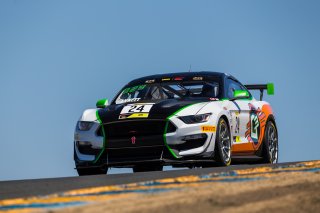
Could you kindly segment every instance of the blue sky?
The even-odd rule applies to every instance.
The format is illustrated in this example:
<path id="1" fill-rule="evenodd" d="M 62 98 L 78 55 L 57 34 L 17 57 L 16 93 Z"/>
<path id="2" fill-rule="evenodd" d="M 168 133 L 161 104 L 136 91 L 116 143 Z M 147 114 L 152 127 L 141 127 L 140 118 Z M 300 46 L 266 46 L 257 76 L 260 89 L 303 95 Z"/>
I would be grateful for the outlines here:
<path id="1" fill-rule="evenodd" d="M 0 180 L 69 176 L 75 175 L 73 159 L 73 133 L 76 122 L 84 109 L 94 107 L 96 100 L 104 97 L 111 99 L 123 85 L 134 78 L 151 74 L 188 71 L 191 64 L 194 71 L 209 70 L 230 73 L 244 83 L 275 82 L 275 96 L 265 97 L 273 106 L 278 122 L 280 145 L 280 162 L 320 159 L 320 145 L 317 134 L 320 114 L 315 110 L 319 106 L 320 34 L 320 1 L 275 0 L 193 1 L 182 0 L 142 1 L 85 1 L 1 0 L 0 5 L 0 104 L 1 115 L 0 124 Z"/>

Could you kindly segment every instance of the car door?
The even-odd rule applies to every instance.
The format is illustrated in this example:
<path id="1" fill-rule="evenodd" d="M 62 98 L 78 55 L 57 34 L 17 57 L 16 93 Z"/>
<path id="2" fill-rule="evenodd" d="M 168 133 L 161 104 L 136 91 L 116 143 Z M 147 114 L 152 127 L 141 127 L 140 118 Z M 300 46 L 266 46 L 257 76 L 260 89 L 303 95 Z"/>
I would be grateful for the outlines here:
<path id="1" fill-rule="evenodd" d="M 241 99 L 230 101 L 228 101 L 227 109 L 228 109 L 231 115 L 231 122 L 230 126 L 232 135 L 233 147 L 232 149 L 233 153 L 244 153 L 253 152 L 254 150 L 251 138 L 252 137 L 247 134 L 252 132 L 251 129 L 248 132 L 248 128 L 251 128 L 252 104 L 252 97 L 250 93 L 250 97 L 246 99 Z M 229 100 L 234 97 L 234 90 L 247 90 L 243 85 L 234 79 L 230 78 L 227 78 L 225 84 L 225 90 L 226 88 L 225 94 Z"/>

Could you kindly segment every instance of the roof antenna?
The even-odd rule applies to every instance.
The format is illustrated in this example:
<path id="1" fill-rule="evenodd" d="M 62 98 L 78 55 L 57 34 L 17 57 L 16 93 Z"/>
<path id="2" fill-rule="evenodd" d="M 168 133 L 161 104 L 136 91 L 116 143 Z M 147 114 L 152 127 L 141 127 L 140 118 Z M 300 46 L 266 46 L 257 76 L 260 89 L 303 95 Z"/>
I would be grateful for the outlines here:
<path id="1" fill-rule="evenodd" d="M 190 63 L 189 72 L 192 72 L 191 65 Z"/>

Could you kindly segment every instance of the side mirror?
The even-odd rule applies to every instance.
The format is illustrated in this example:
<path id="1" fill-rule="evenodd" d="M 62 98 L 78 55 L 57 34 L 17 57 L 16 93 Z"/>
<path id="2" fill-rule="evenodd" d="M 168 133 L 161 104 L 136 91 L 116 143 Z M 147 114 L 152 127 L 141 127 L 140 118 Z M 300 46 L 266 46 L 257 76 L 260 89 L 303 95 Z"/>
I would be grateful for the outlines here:
<path id="1" fill-rule="evenodd" d="M 246 99 L 250 97 L 249 92 L 245 90 L 235 90 L 234 93 L 234 97 L 231 99 L 230 100 L 232 101 L 240 99 Z"/>
<path id="2" fill-rule="evenodd" d="M 97 101 L 96 106 L 98 108 L 106 108 L 104 107 L 108 106 L 108 99 L 101 99 Z"/>

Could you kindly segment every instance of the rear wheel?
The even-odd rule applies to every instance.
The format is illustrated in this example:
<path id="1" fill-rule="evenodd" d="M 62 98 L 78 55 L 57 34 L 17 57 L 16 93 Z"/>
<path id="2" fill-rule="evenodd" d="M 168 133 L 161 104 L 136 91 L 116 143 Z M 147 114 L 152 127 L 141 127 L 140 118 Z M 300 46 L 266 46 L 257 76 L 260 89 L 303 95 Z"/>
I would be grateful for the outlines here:
<path id="1" fill-rule="evenodd" d="M 215 145 L 215 151 L 214 158 L 218 165 L 223 166 L 227 166 L 231 164 L 231 141 L 230 130 L 227 123 L 224 118 L 220 118 L 217 129 Z"/>
<path id="2" fill-rule="evenodd" d="M 82 168 L 84 169 L 77 168 L 78 175 L 81 176 L 93 175 L 106 174 L 108 169 L 106 168 L 107 169 L 103 168 Z"/>
<path id="3" fill-rule="evenodd" d="M 138 165 L 134 167 L 133 166 L 133 171 L 134 173 L 139 172 L 157 171 L 161 171 L 163 170 L 163 166 L 159 165 Z"/>
<path id="4" fill-rule="evenodd" d="M 271 121 L 269 121 L 266 126 L 264 138 L 263 147 L 262 157 L 263 159 L 263 163 L 269 163 L 274 164 L 278 162 L 278 135 L 277 130 L 275 124 Z"/>

